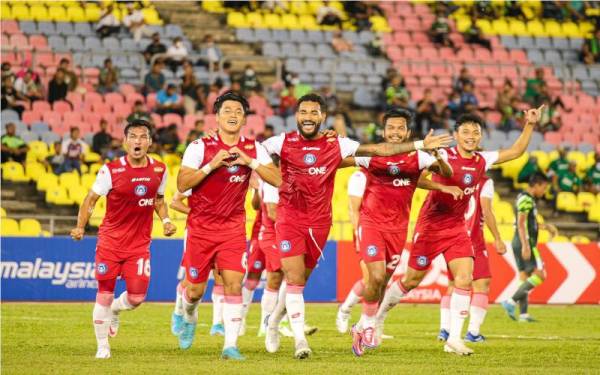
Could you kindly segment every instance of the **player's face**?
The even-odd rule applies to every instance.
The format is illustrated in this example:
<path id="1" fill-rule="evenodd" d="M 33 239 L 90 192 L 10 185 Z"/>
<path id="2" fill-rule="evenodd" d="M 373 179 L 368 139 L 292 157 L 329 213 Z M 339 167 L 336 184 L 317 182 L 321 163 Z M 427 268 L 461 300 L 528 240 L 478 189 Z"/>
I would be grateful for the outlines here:
<path id="1" fill-rule="evenodd" d="M 533 195 L 537 198 L 540 198 L 544 196 L 548 186 L 548 183 L 544 182 L 545 183 L 539 183 L 534 185 L 532 190 Z"/>
<path id="2" fill-rule="evenodd" d="M 458 130 L 454 132 L 454 136 L 457 142 L 458 147 L 463 150 L 467 152 L 473 152 L 477 150 L 479 146 L 482 136 L 481 128 L 478 124 L 474 123 L 465 123 L 458 128 Z"/>
<path id="3" fill-rule="evenodd" d="M 297 127 L 302 136 L 308 139 L 315 138 L 318 134 L 320 127 L 326 116 L 321 110 L 318 102 L 306 101 L 301 103 L 296 113 Z"/>
<path id="4" fill-rule="evenodd" d="M 136 159 L 140 159 L 145 157 L 150 146 L 152 142 L 148 129 L 145 127 L 142 126 L 138 127 L 134 127 L 129 129 L 125 141 L 126 149 L 128 154 L 130 158 Z"/>
<path id="5" fill-rule="evenodd" d="M 397 117 L 399 118 L 389 118 L 386 122 L 384 129 L 384 138 L 386 142 L 393 143 L 401 143 L 406 141 L 410 136 L 410 130 L 408 129 L 408 125 L 405 118 Z"/>
<path id="6" fill-rule="evenodd" d="M 219 129 L 221 131 L 228 133 L 239 133 L 243 124 L 245 123 L 245 115 L 243 107 L 241 103 L 237 101 L 231 100 L 226 100 L 222 105 L 216 117 Z"/>

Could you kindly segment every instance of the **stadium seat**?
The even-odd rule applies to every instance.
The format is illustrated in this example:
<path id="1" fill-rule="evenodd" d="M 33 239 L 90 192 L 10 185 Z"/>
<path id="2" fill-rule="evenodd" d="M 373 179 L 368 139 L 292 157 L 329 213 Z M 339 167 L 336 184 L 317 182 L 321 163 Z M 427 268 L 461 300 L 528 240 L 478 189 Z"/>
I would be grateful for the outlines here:
<path id="1" fill-rule="evenodd" d="M 577 199 L 575 194 L 570 192 L 559 192 L 557 195 L 556 207 L 560 210 L 570 212 L 580 212 L 583 210 L 578 207 L 577 203 Z"/>
<path id="2" fill-rule="evenodd" d="M 2 164 L 2 177 L 3 179 L 15 182 L 28 182 L 29 178 L 26 175 L 22 164 L 17 162 L 9 161 Z"/>
<path id="3" fill-rule="evenodd" d="M 36 184 L 36 189 L 39 191 L 45 191 L 52 187 L 57 187 L 58 185 L 58 176 L 57 176 L 53 173 L 45 173 L 39 177 Z"/>
<path id="4" fill-rule="evenodd" d="M 25 236 L 42 236 L 42 228 L 40 223 L 38 220 L 30 218 L 25 218 L 20 220 L 19 229 L 20 235 Z"/>
<path id="5" fill-rule="evenodd" d="M 26 177 L 31 180 L 33 181 L 37 181 L 45 172 L 46 174 L 46 168 L 43 164 L 36 161 L 32 161 L 34 162 L 27 162 L 25 167 Z"/>
<path id="6" fill-rule="evenodd" d="M 596 201 L 596 197 L 593 193 L 587 192 L 579 192 L 577 195 L 577 207 L 582 209 L 583 211 L 588 212 L 595 203 Z"/>
<path id="7" fill-rule="evenodd" d="M 68 192 L 66 188 L 62 186 L 53 186 L 55 187 L 50 187 L 46 190 L 46 194 L 45 196 L 46 202 L 58 205 L 73 205 L 74 201 L 69 197 Z"/>
<path id="8" fill-rule="evenodd" d="M 552 242 L 569 242 L 569 238 L 565 236 L 561 235 L 558 235 L 552 238 Z"/>
<path id="9" fill-rule="evenodd" d="M 17 221 L 13 219 L 9 218 L 3 218 L 0 223 L 1 229 L 0 231 L 2 236 L 19 236 L 20 234 L 19 225 Z"/>
<path id="10" fill-rule="evenodd" d="M 6 210 L 4 208 L 0 207 L 0 216 L 1 218 L 5 218 L 7 215 Z"/>
<path id="11" fill-rule="evenodd" d="M 577 235 L 571 237 L 570 241 L 575 244 L 588 244 L 591 242 L 589 238 L 585 236 Z"/>

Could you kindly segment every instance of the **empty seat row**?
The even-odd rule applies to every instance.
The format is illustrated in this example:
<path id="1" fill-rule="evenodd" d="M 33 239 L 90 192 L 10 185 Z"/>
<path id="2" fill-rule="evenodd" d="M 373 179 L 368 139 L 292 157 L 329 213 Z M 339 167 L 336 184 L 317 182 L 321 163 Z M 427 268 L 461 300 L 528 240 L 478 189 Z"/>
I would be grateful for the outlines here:
<path id="1" fill-rule="evenodd" d="M 306 42 L 317 43 L 330 43 L 333 37 L 333 32 L 316 30 L 285 30 L 255 29 L 241 28 L 236 30 L 236 36 L 238 40 L 245 42 L 295 42 L 302 43 Z M 373 40 L 374 34 L 370 31 L 366 30 L 359 32 L 346 30 L 342 32 L 343 38 L 355 44 L 368 44 Z"/>
<path id="2" fill-rule="evenodd" d="M 58 35 L 54 35 L 48 37 L 48 44 L 55 50 L 59 52 L 74 51 L 74 52 L 83 51 L 118 51 L 122 50 L 127 51 L 142 51 L 151 43 L 151 39 L 143 39 L 137 42 L 130 38 L 124 38 L 120 39 L 115 37 L 109 37 L 101 39 L 96 36 L 87 36 L 82 38 L 74 35 L 63 37 Z M 188 41 L 184 39 L 183 43 L 189 51 L 192 51 L 192 44 Z M 167 46 L 173 44 L 169 38 L 161 41 Z"/>
<path id="3" fill-rule="evenodd" d="M 299 73 L 317 73 L 330 74 L 334 72 L 350 74 L 356 73 L 366 75 L 384 75 L 389 65 L 388 61 L 378 60 L 361 60 L 355 61 L 344 59 L 325 59 L 308 58 L 304 59 L 292 58 L 286 59 L 286 69 Z"/>
<path id="4" fill-rule="evenodd" d="M 544 37 L 521 37 L 502 35 L 500 39 L 503 45 L 508 48 L 512 49 L 516 48 L 529 49 L 533 48 L 546 49 L 573 50 L 580 50 L 585 40 L 582 38 L 564 38 L 558 37 L 554 38 Z"/>

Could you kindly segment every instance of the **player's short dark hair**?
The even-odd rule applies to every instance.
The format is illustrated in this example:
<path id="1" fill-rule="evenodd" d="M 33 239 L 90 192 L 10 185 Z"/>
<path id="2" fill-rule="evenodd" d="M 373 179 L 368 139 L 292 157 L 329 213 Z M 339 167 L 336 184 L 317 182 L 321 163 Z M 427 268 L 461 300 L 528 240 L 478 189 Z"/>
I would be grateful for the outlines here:
<path id="1" fill-rule="evenodd" d="M 315 102 L 319 104 L 321 112 L 327 112 L 327 106 L 325 100 L 319 95 L 315 93 L 310 93 L 305 95 L 298 99 L 296 106 L 296 110 L 297 112 L 299 108 L 302 102 Z"/>
<path id="2" fill-rule="evenodd" d="M 454 127 L 455 132 L 456 131 L 464 124 L 469 123 L 473 123 L 478 124 L 482 129 L 486 126 L 482 118 L 474 114 L 464 114 L 460 116 L 459 116 Z"/>
<path id="3" fill-rule="evenodd" d="M 542 173 L 536 172 L 530 177 L 528 182 L 529 186 L 534 186 L 540 184 L 549 183 L 549 179 L 546 175 Z"/>
<path id="4" fill-rule="evenodd" d="M 398 108 L 394 108 L 387 111 L 386 111 L 383 117 L 383 124 L 384 128 L 386 124 L 388 120 L 388 119 L 395 118 L 403 118 L 406 120 L 407 126 L 408 127 L 410 128 L 413 116 L 410 112 L 404 109 Z"/>
<path id="5" fill-rule="evenodd" d="M 238 102 L 242 105 L 244 112 L 245 116 L 249 111 L 249 103 L 245 97 L 232 91 L 228 91 L 218 97 L 215 102 L 213 106 L 213 111 L 216 115 L 219 112 L 222 106 L 225 101 L 234 101 Z"/>
<path id="6" fill-rule="evenodd" d="M 133 128 L 141 127 L 145 127 L 148 131 L 149 135 L 152 136 L 153 128 L 151 124 L 147 121 L 142 119 L 137 119 L 130 122 L 128 122 L 124 129 L 124 133 L 125 137 L 127 137 L 128 131 Z"/>

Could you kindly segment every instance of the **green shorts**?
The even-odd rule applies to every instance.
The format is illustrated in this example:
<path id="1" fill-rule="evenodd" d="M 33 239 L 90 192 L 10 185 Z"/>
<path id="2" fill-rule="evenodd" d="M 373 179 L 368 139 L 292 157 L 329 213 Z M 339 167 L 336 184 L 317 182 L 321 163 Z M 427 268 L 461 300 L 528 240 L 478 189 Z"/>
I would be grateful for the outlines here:
<path id="1" fill-rule="evenodd" d="M 531 274 L 535 270 L 542 270 L 544 266 L 543 261 L 539 252 L 536 246 L 531 246 L 531 256 L 529 260 L 524 260 L 522 256 L 522 250 L 521 241 L 513 239 L 512 243 L 512 247 L 517 267 L 519 271 L 524 272 Z"/>

